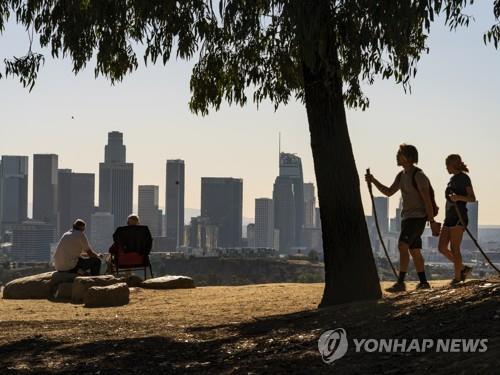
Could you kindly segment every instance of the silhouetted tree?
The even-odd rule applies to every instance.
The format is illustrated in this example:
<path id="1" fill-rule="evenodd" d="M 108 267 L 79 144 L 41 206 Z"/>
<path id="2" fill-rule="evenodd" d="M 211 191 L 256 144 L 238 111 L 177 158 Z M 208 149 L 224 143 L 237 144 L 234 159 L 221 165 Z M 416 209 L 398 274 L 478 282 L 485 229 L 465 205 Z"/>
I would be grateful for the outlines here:
<path id="1" fill-rule="evenodd" d="M 196 60 L 190 83 L 192 95 L 189 105 L 192 111 L 206 115 L 211 107 L 218 110 L 222 101 L 245 105 L 249 94 L 256 104 L 267 98 L 277 107 L 295 98 L 304 102 L 307 112 L 322 221 L 325 269 L 325 288 L 321 306 L 363 299 L 378 299 L 381 295 L 379 280 L 373 258 L 360 195 L 360 185 L 346 123 L 345 106 L 367 108 L 368 102 L 361 89 L 361 81 L 372 84 L 377 74 L 386 79 L 392 77 L 407 90 L 410 77 L 415 75 L 417 61 L 426 49 L 426 37 L 436 14 L 443 14 L 450 28 L 468 24 L 469 17 L 461 13 L 470 0 L 218 0 L 0 0 L 0 29 L 12 12 L 18 22 L 25 26 L 32 40 L 37 35 L 42 47 L 50 47 L 52 57 L 70 57 L 76 74 L 95 58 L 95 74 L 107 76 L 113 84 L 139 67 L 136 51 L 140 49 L 145 64 L 160 61 L 164 64 L 173 56 Z M 31 44 L 27 56 L 6 61 L 6 75 L 17 75 L 23 85 L 32 88 L 44 56 L 32 51 Z M 485 41 L 498 42 L 500 34 L 498 23 L 485 36 Z M 500 5 L 498 0 L 495 4 L 495 16 L 499 19 Z"/>

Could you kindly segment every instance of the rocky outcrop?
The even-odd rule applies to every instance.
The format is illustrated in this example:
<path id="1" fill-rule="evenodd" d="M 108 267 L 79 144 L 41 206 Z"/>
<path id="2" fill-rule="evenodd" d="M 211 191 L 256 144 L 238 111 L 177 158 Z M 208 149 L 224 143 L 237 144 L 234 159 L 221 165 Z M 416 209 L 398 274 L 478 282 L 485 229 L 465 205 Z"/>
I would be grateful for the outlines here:
<path id="1" fill-rule="evenodd" d="M 90 288 L 95 286 L 98 287 L 107 286 L 123 282 L 122 280 L 112 275 L 101 275 L 99 276 L 82 276 L 76 277 L 73 283 L 72 294 L 71 299 L 73 303 L 83 303 L 85 295 Z"/>
<path id="2" fill-rule="evenodd" d="M 53 271 L 20 278 L 11 281 L 5 285 L 3 292 L 3 299 L 45 299 L 52 298 L 57 290 L 59 284 L 73 281 L 77 275 L 73 273 Z"/>
<path id="3" fill-rule="evenodd" d="M 120 306 L 125 305 L 129 303 L 129 296 L 130 292 L 127 284 L 122 282 L 123 283 L 119 283 L 107 286 L 94 286 L 89 288 L 84 297 L 84 303 L 85 307 L 107 307 Z"/>
<path id="4" fill-rule="evenodd" d="M 150 289 L 174 289 L 193 288 L 195 287 L 193 279 L 189 277 L 185 276 L 180 276 L 168 275 L 170 276 L 165 276 L 149 279 L 141 283 L 140 287 Z"/>

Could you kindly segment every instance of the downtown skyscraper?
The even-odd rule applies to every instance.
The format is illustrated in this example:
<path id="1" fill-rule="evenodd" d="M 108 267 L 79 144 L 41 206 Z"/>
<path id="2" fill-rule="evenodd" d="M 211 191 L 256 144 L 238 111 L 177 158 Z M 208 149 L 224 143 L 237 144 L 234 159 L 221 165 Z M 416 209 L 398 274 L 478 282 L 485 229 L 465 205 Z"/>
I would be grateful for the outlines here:
<path id="1" fill-rule="evenodd" d="M 315 219 L 315 212 L 316 204 L 314 184 L 312 183 L 304 183 L 304 227 L 314 227 Z"/>
<path id="2" fill-rule="evenodd" d="M 138 214 L 140 218 L 140 224 L 148 226 L 153 237 L 159 237 L 162 233 L 162 212 L 159 208 L 159 187 L 155 185 L 138 185 Z"/>
<path id="3" fill-rule="evenodd" d="M 291 247 L 303 247 L 304 208 L 304 185 L 301 158 L 295 155 L 281 152 L 279 159 L 279 175 L 276 179 L 273 189 L 274 213 L 275 228 L 279 230 L 279 242 L 280 252 L 287 253 L 291 253 Z"/>
<path id="4" fill-rule="evenodd" d="M 224 248 L 240 247 L 242 238 L 242 213 L 243 191 L 243 180 L 234 178 L 226 178 L 204 177 L 201 180 L 201 216 L 209 218 L 211 223 L 218 226 L 218 246 Z"/>
<path id="5" fill-rule="evenodd" d="M 28 156 L 13 156 L 3 155 L 0 167 L 0 225 L 1 229 L 0 234 L 0 238 L 6 230 L 10 230 L 12 225 L 21 223 L 27 219 L 28 199 Z"/>
<path id="6" fill-rule="evenodd" d="M 185 183 L 185 164 L 183 160 L 176 159 L 174 160 L 167 160 L 166 169 L 166 194 L 165 198 L 166 212 L 166 237 L 172 239 L 179 246 L 183 245 L 184 231 L 184 205 Z"/>
<path id="7" fill-rule="evenodd" d="M 99 212 L 110 212 L 114 217 L 114 227 L 126 225 L 127 217 L 133 212 L 133 163 L 126 163 L 126 147 L 123 143 L 123 133 L 115 131 L 108 133 L 108 143 L 105 147 L 105 160 L 99 166 Z"/>
<path id="8" fill-rule="evenodd" d="M 52 154 L 34 154 L 33 159 L 33 219 L 39 221 L 52 224 L 56 230 L 58 219 L 58 155 Z"/>
<path id="9" fill-rule="evenodd" d="M 256 198 L 255 201 L 255 247 L 260 248 L 273 248 L 274 244 L 274 203 L 272 199 L 268 198 Z"/>
<path id="10" fill-rule="evenodd" d="M 85 221 L 90 232 L 92 222 L 91 218 L 94 211 L 95 189 L 95 175 L 91 173 L 75 173 L 68 169 L 58 169 L 58 212 L 59 220 L 58 231 L 60 235 L 69 230 L 76 219 L 81 219 Z"/>

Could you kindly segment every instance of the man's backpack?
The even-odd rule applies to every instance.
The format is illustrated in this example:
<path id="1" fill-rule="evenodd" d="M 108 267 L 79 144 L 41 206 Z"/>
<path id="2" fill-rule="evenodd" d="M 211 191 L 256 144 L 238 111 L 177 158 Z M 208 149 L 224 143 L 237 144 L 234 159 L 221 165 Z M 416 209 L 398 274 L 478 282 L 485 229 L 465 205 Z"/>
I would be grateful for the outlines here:
<path id="1" fill-rule="evenodd" d="M 435 193 L 433 188 L 429 180 L 429 192 L 430 194 L 434 217 L 437 216 L 438 212 L 439 212 L 439 208 L 437 205 L 435 198 Z M 418 172 L 422 172 L 422 170 L 416 167 L 415 167 L 414 171 L 412 175 L 412 184 L 415 189 L 420 192 L 420 191 L 416 182 L 416 175 Z M 400 172 L 401 175 L 404 172 Z"/>

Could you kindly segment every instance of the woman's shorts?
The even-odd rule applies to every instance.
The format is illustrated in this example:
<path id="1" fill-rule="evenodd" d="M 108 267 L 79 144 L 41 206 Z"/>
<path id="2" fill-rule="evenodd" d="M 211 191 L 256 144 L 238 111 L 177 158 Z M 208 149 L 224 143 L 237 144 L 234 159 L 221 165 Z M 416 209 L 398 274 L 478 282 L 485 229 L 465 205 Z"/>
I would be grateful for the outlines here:
<path id="1" fill-rule="evenodd" d="M 461 222 L 459 217 L 456 215 L 447 215 L 445 218 L 443 225 L 443 226 L 448 227 L 463 226 Z M 468 225 L 468 216 L 462 214 L 462 217 L 465 222 L 466 223 L 462 223 L 466 226 Z"/>

